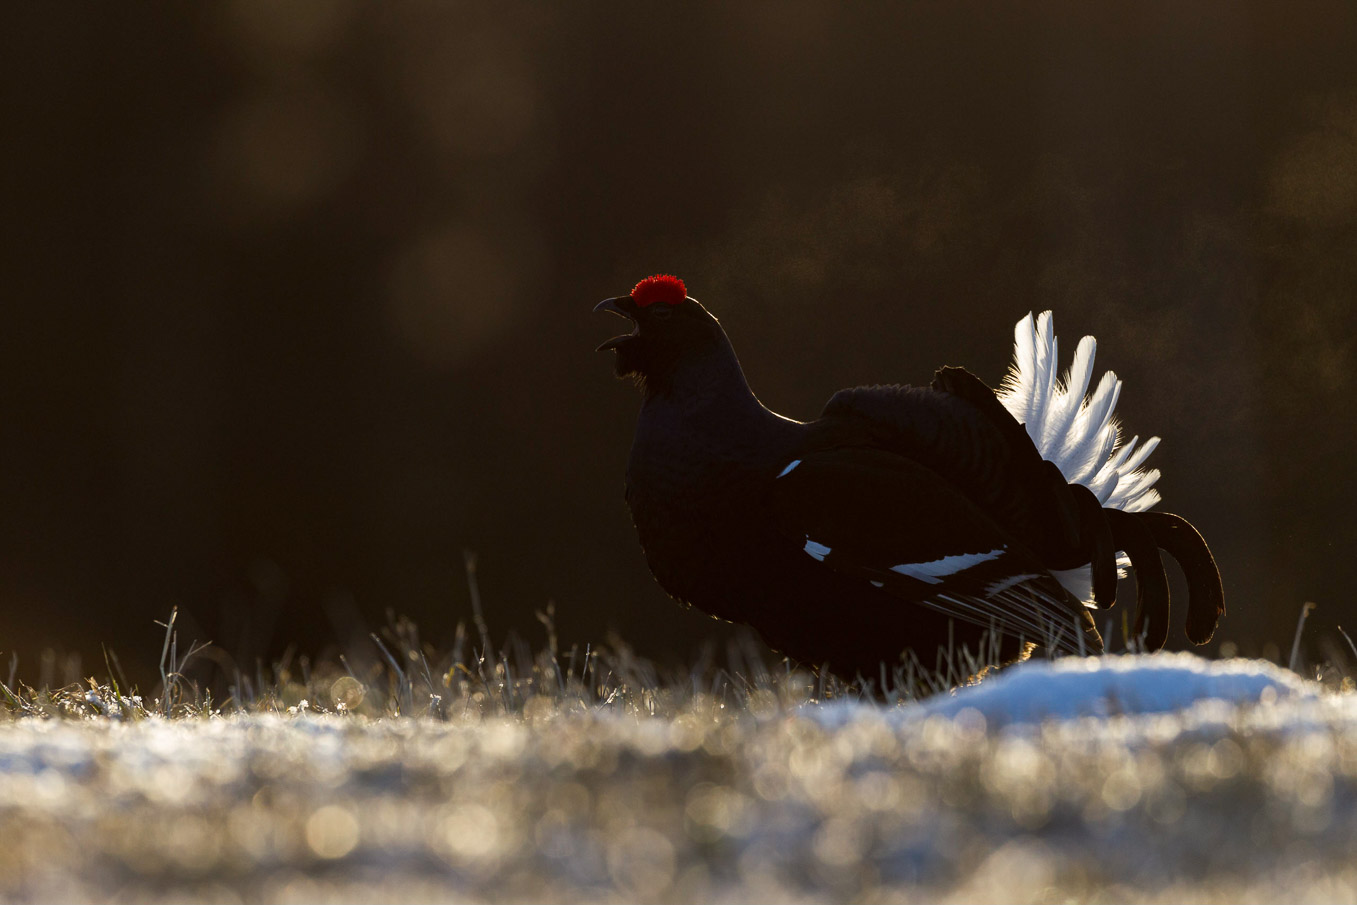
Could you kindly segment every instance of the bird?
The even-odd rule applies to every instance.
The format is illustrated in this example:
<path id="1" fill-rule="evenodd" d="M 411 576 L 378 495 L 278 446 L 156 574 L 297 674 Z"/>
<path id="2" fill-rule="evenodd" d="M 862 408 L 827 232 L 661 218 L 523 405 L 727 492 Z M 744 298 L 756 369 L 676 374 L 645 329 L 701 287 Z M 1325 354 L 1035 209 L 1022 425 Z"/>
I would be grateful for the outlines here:
<path id="1" fill-rule="evenodd" d="M 1057 376 L 1058 347 L 1051 312 L 1025 316 L 1015 327 L 1015 362 L 997 390 L 960 366 L 941 367 L 926 387 L 885 383 L 834 392 L 816 419 L 802 422 L 773 412 L 755 397 L 725 329 L 675 275 L 658 274 L 639 281 L 628 295 L 602 300 L 594 309 L 628 318 L 633 329 L 598 346 L 615 354 L 615 375 L 636 382 L 643 399 L 626 468 L 625 497 L 648 567 L 662 589 L 680 604 L 755 629 L 772 649 L 798 662 L 850 679 L 877 676 L 911 658 L 926 665 L 965 651 L 1003 665 L 1033 655 L 1097 655 L 1106 650 L 1092 614 L 1115 604 L 1119 576 L 1135 574 L 1137 606 L 1129 635 L 1142 650 L 1162 649 L 1169 629 L 1169 586 L 1160 551 L 1178 560 L 1188 584 L 1186 635 L 1196 645 L 1209 641 L 1225 608 L 1220 572 L 1203 537 L 1184 517 L 1155 510 L 1159 472 L 1143 466 L 1159 439 L 1122 441 L 1113 413 L 1122 383 L 1108 371 L 1088 393 L 1097 343 L 1084 336 L 1064 377 Z"/>

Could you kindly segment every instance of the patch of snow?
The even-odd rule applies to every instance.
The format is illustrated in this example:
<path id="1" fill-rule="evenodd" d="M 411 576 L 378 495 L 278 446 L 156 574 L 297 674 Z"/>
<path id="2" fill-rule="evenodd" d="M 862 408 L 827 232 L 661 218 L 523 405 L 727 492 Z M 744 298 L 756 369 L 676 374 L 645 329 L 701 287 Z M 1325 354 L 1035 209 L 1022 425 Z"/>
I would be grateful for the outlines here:
<path id="1" fill-rule="evenodd" d="M 1266 661 L 1240 659 L 1209 661 L 1188 653 L 1072 658 L 1022 663 L 985 682 L 959 689 L 951 696 L 926 702 L 921 706 L 927 713 L 953 717 L 965 708 L 977 710 L 992 725 L 1060 719 L 1167 713 L 1185 709 L 1208 700 L 1240 705 L 1318 696 L 1317 687 Z"/>
<path id="2" fill-rule="evenodd" d="M 1055 660 L 1034 660 L 1009 667 L 979 682 L 894 711 L 901 721 L 936 716 L 954 718 L 965 713 L 968 718 L 982 717 L 989 728 L 1063 720 L 1174 713 L 1212 702 L 1236 707 L 1290 701 L 1316 701 L 1320 695 L 1319 687 L 1268 661 L 1239 659 L 1209 661 L 1186 652 L 1094 657 L 1068 657 Z M 855 702 L 843 701 L 821 706 L 817 719 L 827 726 L 838 726 L 854 718 Z"/>

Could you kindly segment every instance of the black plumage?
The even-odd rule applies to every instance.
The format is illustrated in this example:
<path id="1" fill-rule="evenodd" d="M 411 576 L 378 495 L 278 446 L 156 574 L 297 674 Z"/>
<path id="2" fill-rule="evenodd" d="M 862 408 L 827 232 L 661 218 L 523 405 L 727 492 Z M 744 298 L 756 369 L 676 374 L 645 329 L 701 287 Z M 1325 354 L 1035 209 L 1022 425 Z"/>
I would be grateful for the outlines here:
<path id="1" fill-rule="evenodd" d="M 832 396 L 818 420 L 802 423 L 772 413 L 755 398 L 721 325 L 673 277 L 655 277 L 596 307 L 633 319 L 636 329 L 599 347 L 616 351 L 616 373 L 638 380 L 644 399 L 627 469 L 626 496 L 648 564 L 661 586 L 674 598 L 714 616 L 752 626 L 778 651 L 844 675 L 874 676 L 909 652 L 932 665 L 939 649 L 989 650 L 1005 661 L 1036 645 L 1058 653 L 1098 653 L 1104 648 L 1088 608 L 1110 606 L 1115 597 L 1118 549 L 1130 555 L 1140 598 L 1136 625 L 1152 649 L 1162 646 L 1167 629 L 1168 591 L 1157 549 L 1169 549 L 1188 571 L 1190 595 L 1189 634 L 1196 643 L 1208 639 L 1224 606 L 1218 572 L 1200 535 L 1179 516 L 1104 509 L 1088 487 L 1067 481 L 1059 467 L 1043 459 L 1026 430 L 982 381 L 961 368 L 942 368 L 928 387 L 882 386 L 846 389 Z M 1052 572 L 1092 565 L 1089 605 L 1076 598 Z"/>

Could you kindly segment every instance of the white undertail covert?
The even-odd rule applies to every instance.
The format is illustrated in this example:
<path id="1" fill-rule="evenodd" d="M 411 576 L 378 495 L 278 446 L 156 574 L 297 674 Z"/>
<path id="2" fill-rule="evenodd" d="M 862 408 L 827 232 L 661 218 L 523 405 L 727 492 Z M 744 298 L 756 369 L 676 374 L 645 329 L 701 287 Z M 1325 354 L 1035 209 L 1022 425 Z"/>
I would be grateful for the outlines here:
<path id="1" fill-rule="evenodd" d="M 1029 313 L 1015 327 L 1015 358 L 996 395 L 1008 410 L 1024 426 L 1043 458 L 1054 463 L 1069 482 L 1087 485 L 1103 506 L 1137 513 L 1152 508 L 1161 498 L 1153 486 L 1161 476 L 1159 470 L 1141 467 L 1160 441 L 1153 436 L 1140 445 L 1138 435 L 1123 444 L 1114 414 L 1122 383 L 1111 370 L 1102 375 L 1091 395 L 1089 393 L 1097 344 L 1093 336 L 1084 336 L 1077 345 L 1072 363 L 1061 380 L 1057 376 L 1059 353 L 1050 310 L 1035 316 Z M 1053 573 L 1067 589 L 1086 602 L 1091 599 L 1090 570 L 1085 568 Z M 1122 568 L 1130 562 L 1120 554 L 1117 562 Z"/>
<path id="2" fill-rule="evenodd" d="M 1088 396 L 1096 350 L 1096 339 L 1085 335 L 1078 344 L 1073 362 L 1061 381 L 1057 379 L 1058 345 L 1050 310 L 1034 318 L 1030 313 L 1015 326 L 1015 359 L 998 392 L 998 398 L 1018 421 L 1022 422 L 1042 457 L 1054 463 L 1069 482 L 1087 485 L 1103 506 L 1133 512 L 1151 509 L 1161 498 L 1153 488 L 1161 472 L 1140 467 L 1161 441 L 1153 436 L 1137 449 L 1138 435 L 1123 445 L 1113 412 L 1123 384 L 1111 370 L 1102 375 L 1092 395 Z"/>

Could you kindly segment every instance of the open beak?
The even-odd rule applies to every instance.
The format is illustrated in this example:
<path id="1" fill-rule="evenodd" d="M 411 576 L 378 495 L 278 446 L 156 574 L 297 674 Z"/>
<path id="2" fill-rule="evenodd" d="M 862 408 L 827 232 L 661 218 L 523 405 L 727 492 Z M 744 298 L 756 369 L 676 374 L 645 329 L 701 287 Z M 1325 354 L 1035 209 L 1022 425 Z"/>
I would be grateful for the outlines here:
<path id="1" fill-rule="evenodd" d="M 624 318 L 633 319 L 629 309 L 634 304 L 629 296 L 614 298 L 606 299 L 595 306 L 593 312 L 605 311 Z M 628 340 L 637 335 L 639 328 L 638 324 L 630 333 L 614 337 L 606 341 L 597 347 L 596 351 L 603 351 L 614 350 Z"/>

